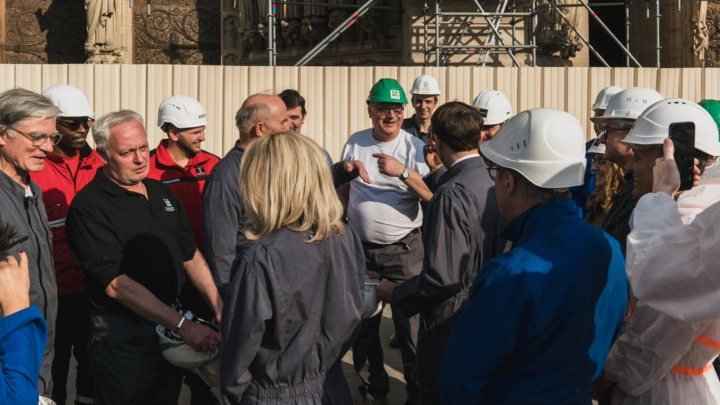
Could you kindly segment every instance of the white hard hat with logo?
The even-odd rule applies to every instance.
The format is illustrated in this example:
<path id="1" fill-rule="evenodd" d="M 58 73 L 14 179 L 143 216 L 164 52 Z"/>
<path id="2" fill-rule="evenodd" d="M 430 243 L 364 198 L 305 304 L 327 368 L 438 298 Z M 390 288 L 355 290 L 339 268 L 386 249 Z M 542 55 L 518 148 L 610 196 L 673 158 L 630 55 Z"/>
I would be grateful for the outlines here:
<path id="1" fill-rule="evenodd" d="M 381 300 L 377 296 L 376 291 L 376 287 L 379 283 L 371 280 L 367 275 L 365 281 L 364 307 L 363 308 L 363 318 L 371 318 L 377 315 L 382 309 L 382 304 Z"/>
<path id="2" fill-rule="evenodd" d="M 495 90 L 483 90 L 474 100 L 472 106 L 479 109 L 484 118 L 483 125 L 495 125 L 503 123 L 513 116 L 512 107 L 509 101 L 503 93 Z"/>
<path id="3" fill-rule="evenodd" d="M 158 126 L 162 128 L 164 124 L 168 123 L 179 129 L 200 127 L 207 125 L 207 118 L 205 110 L 201 104 L 194 98 L 182 95 L 177 95 L 164 100 L 161 104 L 158 111 Z"/>
<path id="4" fill-rule="evenodd" d="M 594 142 L 589 149 L 588 148 L 587 154 L 605 154 L 606 150 L 606 145 L 602 143 L 599 142 L 599 138 L 600 137 L 596 138 Z"/>
<path id="5" fill-rule="evenodd" d="M 606 124 L 609 122 L 624 122 L 633 121 L 638 118 L 643 111 L 656 102 L 665 99 L 662 95 L 653 89 L 645 88 L 629 88 L 616 93 L 610 100 L 602 116 L 592 117 L 591 121 L 598 124 Z"/>
<path id="6" fill-rule="evenodd" d="M 622 88 L 615 86 L 610 86 L 603 89 L 597 94 L 595 102 L 592 106 L 592 110 L 605 110 L 607 107 L 609 102 L 614 95 L 623 90 Z"/>
<path id="7" fill-rule="evenodd" d="M 712 116 L 700 105 L 691 101 L 683 99 L 666 99 L 655 103 L 645 110 L 637 120 L 622 142 L 630 144 L 643 145 L 662 145 L 665 139 L 669 137 L 670 124 L 682 122 L 693 122 L 695 126 L 695 148 L 712 156 L 720 156 L 720 143 L 718 139 L 718 128 Z"/>
<path id="8" fill-rule="evenodd" d="M 422 75 L 417 77 L 413 83 L 410 93 L 413 95 L 430 95 L 439 96 L 441 93 L 438 83 L 435 78 L 429 75 Z"/>
<path id="9" fill-rule="evenodd" d="M 59 117 L 89 117 L 95 115 L 85 94 L 78 88 L 68 85 L 56 85 L 50 87 L 43 91 L 42 95 L 49 99 L 60 111 Z"/>
<path id="10" fill-rule="evenodd" d="M 200 367 L 216 358 L 218 354 L 218 350 L 196 351 L 190 345 L 186 344 L 178 334 L 168 330 L 161 325 L 157 325 L 156 330 L 160 343 L 161 352 L 166 361 L 174 366 L 185 369 L 193 370 Z M 213 323 L 197 319 L 197 322 L 209 327 L 215 331 L 219 331 L 219 327 Z"/>
<path id="11" fill-rule="evenodd" d="M 512 169 L 522 174 L 525 178 L 538 187 L 552 189 L 583 185 L 586 165 L 585 138 L 583 128 L 576 118 L 564 111 L 553 109 L 538 108 L 524 111 L 515 116 L 502 126 L 493 139 L 480 145 L 480 150 L 483 156 L 501 167 Z"/>

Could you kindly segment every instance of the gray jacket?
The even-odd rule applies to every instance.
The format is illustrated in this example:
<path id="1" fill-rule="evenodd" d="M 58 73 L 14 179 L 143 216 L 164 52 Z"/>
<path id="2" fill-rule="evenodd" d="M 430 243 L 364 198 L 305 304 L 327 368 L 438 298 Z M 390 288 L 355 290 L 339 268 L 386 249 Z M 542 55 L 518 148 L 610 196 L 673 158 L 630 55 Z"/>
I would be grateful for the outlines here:
<path id="1" fill-rule="evenodd" d="M 26 252 L 29 261 L 30 281 L 30 304 L 38 307 L 45 318 L 48 328 L 48 338 L 42 363 L 38 387 L 40 395 L 50 397 L 52 390 L 52 383 L 50 370 L 53 357 L 54 328 L 57 311 L 57 288 L 53 262 L 51 234 L 48 224 L 45 208 L 42 199 L 42 192 L 36 183 L 30 182 L 33 197 L 25 197 L 26 191 L 17 183 L 4 173 L 0 173 L 0 221 L 10 224 L 15 229 L 19 242 L 2 256 L 11 255 L 17 258 L 20 251 Z M 0 318 L 4 315 L 0 308 Z"/>

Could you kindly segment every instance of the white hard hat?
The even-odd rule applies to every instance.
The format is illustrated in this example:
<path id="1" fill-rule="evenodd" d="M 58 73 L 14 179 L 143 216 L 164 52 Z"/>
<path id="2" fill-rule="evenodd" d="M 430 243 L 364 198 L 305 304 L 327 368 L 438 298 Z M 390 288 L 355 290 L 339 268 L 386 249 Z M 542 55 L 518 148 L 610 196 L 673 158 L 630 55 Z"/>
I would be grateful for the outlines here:
<path id="1" fill-rule="evenodd" d="M 382 303 L 377 296 L 376 292 L 376 288 L 377 282 L 374 282 L 366 275 L 365 284 L 364 306 L 363 311 L 363 318 L 371 318 L 377 315 L 382 309 Z"/>
<path id="2" fill-rule="evenodd" d="M 594 142 L 589 149 L 588 148 L 587 154 L 605 154 L 606 150 L 606 145 L 602 143 L 599 142 L 599 138 L 596 138 Z"/>
<path id="3" fill-rule="evenodd" d="M 61 111 L 58 117 L 88 117 L 96 114 L 92 109 L 88 100 L 84 93 L 78 88 L 68 85 L 56 85 L 48 88 L 41 94 L 49 99 Z"/>
<path id="4" fill-rule="evenodd" d="M 720 156 L 720 143 L 718 139 L 718 128 L 710 114 L 698 104 L 688 100 L 680 99 L 666 99 L 655 103 L 645 110 L 622 141 L 629 144 L 648 145 L 662 145 L 664 140 L 668 138 L 670 124 L 681 122 L 693 122 L 695 126 L 695 148 L 712 156 Z"/>
<path id="5" fill-rule="evenodd" d="M 441 93 L 438 83 L 435 78 L 429 75 L 422 75 L 417 77 L 413 83 L 410 93 L 414 95 L 432 95 L 439 96 Z"/>
<path id="6" fill-rule="evenodd" d="M 220 389 L 220 367 L 222 355 L 218 354 L 216 358 L 204 364 L 195 370 L 198 375 L 207 385 L 213 388 Z"/>
<path id="7" fill-rule="evenodd" d="M 160 343 L 161 352 L 166 361 L 174 366 L 185 369 L 195 369 L 207 363 L 217 357 L 219 350 L 197 351 L 183 341 L 183 339 L 177 334 L 168 330 L 159 324 L 156 328 L 156 330 Z M 199 319 L 198 322 L 219 332 L 217 325 Z"/>
<path id="8" fill-rule="evenodd" d="M 484 142 L 479 146 L 482 155 L 499 166 L 515 170 L 538 187 L 552 189 L 583 185 L 586 165 L 584 131 L 577 119 L 568 113 L 560 110 L 540 108 L 523 111 L 509 120 L 489 142 Z"/>
<path id="9" fill-rule="evenodd" d="M 505 122 L 513 116 L 511 104 L 503 93 L 495 90 L 483 90 L 474 100 L 472 106 L 479 109 L 484 118 L 483 125 L 496 125 Z"/>
<path id="10" fill-rule="evenodd" d="M 194 98 L 182 95 L 177 95 L 164 100 L 161 104 L 158 111 L 158 127 L 162 127 L 164 124 L 169 123 L 179 129 L 188 128 L 193 128 L 207 125 L 207 118 L 205 110 L 201 104 Z"/>
<path id="11" fill-rule="evenodd" d="M 662 95 L 653 89 L 645 88 L 629 88 L 616 93 L 610 100 L 603 115 L 598 117 L 592 117 L 591 121 L 598 124 L 604 124 L 614 121 L 634 121 L 648 107 L 656 102 L 665 99 Z"/>
<path id="12" fill-rule="evenodd" d="M 605 110 L 607 107 L 610 100 L 614 95 L 623 90 L 622 88 L 615 86 L 610 86 L 603 89 L 597 94 L 595 102 L 592 106 L 592 110 Z"/>

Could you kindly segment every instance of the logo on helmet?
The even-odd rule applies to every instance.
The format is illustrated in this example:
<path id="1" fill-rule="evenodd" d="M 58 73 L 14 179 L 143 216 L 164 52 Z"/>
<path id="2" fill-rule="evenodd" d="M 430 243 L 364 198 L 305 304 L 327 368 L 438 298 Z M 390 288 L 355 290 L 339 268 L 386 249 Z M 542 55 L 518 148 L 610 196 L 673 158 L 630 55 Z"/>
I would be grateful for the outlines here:
<path id="1" fill-rule="evenodd" d="M 395 99 L 400 100 L 400 94 L 399 90 L 390 90 L 390 97 L 391 99 Z"/>

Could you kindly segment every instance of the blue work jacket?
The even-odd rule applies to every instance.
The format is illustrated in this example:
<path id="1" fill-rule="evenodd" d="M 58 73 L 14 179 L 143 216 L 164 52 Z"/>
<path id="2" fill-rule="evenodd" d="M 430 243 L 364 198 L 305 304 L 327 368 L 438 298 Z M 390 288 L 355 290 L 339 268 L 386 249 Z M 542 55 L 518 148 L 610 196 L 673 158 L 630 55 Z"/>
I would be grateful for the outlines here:
<path id="1" fill-rule="evenodd" d="M 443 404 L 591 404 L 590 383 L 601 375 L 607 354 L 625 316 L 628 298 L 628 285 L 623 254 L 617 241 L 601 230 L 583 221 L 571 200 L 558 200 L 539 205 L 521 215 L 508 225 L 502 235 L 515 244 L 512 250 L 488 262 L 480 271 L 472 288 L 469 305 L 454 327 L 444 358 L 441 376 Z"/>

